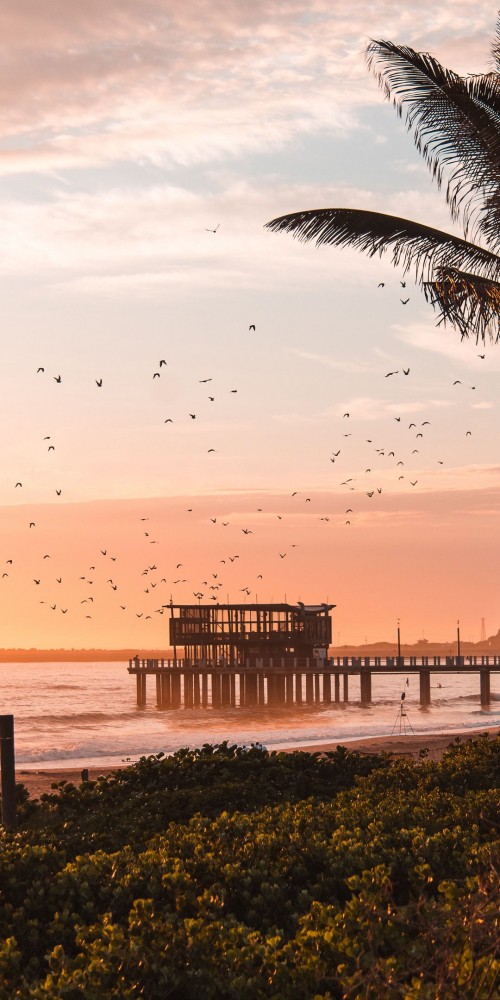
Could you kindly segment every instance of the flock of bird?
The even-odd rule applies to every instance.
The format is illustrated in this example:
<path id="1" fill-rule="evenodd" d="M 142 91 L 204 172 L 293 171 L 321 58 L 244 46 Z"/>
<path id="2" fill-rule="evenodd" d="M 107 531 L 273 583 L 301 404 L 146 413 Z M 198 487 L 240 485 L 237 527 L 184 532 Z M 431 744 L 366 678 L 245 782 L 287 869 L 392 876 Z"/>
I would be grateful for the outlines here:
<path id="1" fill-rule="evenodd" d="M 138 569 L 137 592 L 131 597 L 131 581 L 120 576 L 120 560 L 125 564 L 127 552 L 112 553 L 106 543 L 94 552 L 87 565 L 72 573 L 71 586 L 72 604 L 67 597 L 68 575 L 53 567 L 53 552 L 42 552 L 30 581 L 38 602 L 46 608 L 48 613 L 82 617 L 91 621 L 101 614 L 110 615 L 109 598 L 113 600 L 116 613 L 148 621 L 165 614 L 172 603 L 212 601 L 217 602 L 244 600 L 251 596 L 255 601 L 260 581 L 265 585 L 266 571 L 250 573 L 247 553 L 227 552 L 226 540 L 215 564 L 202 576 L 194 565 L 186 572 L 184 561 L 175 561 L 161 552 L 154 561 L 148 558 L 149 546 L 160 545 L 148 513 L 140 518 L 144 552 L 143 565 Z M 315 510 L 317 499 L 298 490 L 291 491 L 282 513 L 256 506 L 251 526 L 226 519 L 217 511 L 207 518 L 206 529 L 233 532 L 248 545 L 259 530 L 258 514 L 285 523 L 292 521 L 298 504 L 308 511 L 308 516 L 326 524 L 343 522 L 348 528 L 355 524 L 357 515 L 365 512 L 364 496 L 374 505 L 386 490 L 418 486 L 419 478 L 414 471 L 417 461 L 421 466 L 426 435 L 432 434 L 433 422 L 428 419 L 406 422 L 402 415 L 395 415 L 393 427 L 398 426 L 398 439 L 391 434 L 384 443 L 365 437 L 361 444 L 369 446 L 369 461 L 355 474 L 331 483 L 332 493 L 349 495 L 349 503 L 340 509 L 329 512 Z M 343 411 L 340 424 L 331 428 L 339 438 L 328 456 L 329 463 L 339 468 L 348 457 L 354 443 L 359 444 L 361 432 L 356 434 L 356 412 Z M 206 390 L 208 402 L 212 405 L 221 394 L 237 396 L 238 388 L 218 388 L 216 375 L 207 375 L 196 382 Z M 381 379 L 411 379 L 411 366 L 402 366 L 380 374 Z M 280 561 L 287 559 L 300 543 L 287 539 L 286 544 L 277 545 L 274 558 Z M 16 573 L 16 562 L 10 554 L 5 560 L 1 579 L 6 586 Z M 188 410 L 184 415 L 164 417 L 163 424 L 197 420 L 199 413 Z M 151 371 L 151 380 L 161 379 L 168 366 L 167 358 L 161 358 Z M 35 371 L 37 377 L 48 377 L 59 386 L 63 383 L 63 375 L 59 373 L 47 376 L 45 365 L 40 365 Z M 51 433 L 40 438 L 49 455 L 57 450 Z M 32 536 L 44 528 L 35 521 L 27 519 L 27 529 Z M 106 391 L 104 379 L 100 376 L 94 378 L 95 388 Z M 58 498 L 63 496 L 63 484 L 55 481 L 53 489 Z M 13 481 L 13 489 L 24 490 L 24 478 Z M 184 511 L 191 518 L 196 509 L 196 501 Z M 461 379 L 455 379 L 451 386 L 466 388 Z M 256 324 L 250 322 L 248 332 L 256 332 Z M 216 235 L 219 226 L 206 231 Z M 442 468 L 445 459 L 439 458 L 436 463 Z M 108 596 L 104 603 L 101 596 L 107 590 Z M 218 450 L 211 446 L 206 452 L 214 453 Z M 472 430 L 466 430 L 466 437 L 472 436 Z M 352 430 L 345 431 L 345 421 Z M 401 299 L 403 307 L 410 301 Z"/>

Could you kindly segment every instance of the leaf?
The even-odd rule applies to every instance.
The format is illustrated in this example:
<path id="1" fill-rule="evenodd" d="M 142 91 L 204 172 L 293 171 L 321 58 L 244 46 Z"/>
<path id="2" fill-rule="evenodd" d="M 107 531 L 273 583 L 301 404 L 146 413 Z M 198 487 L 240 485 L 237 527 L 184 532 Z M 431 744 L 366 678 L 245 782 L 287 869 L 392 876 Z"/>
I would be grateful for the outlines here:
<path id="1" fill-rule="evenodd" d="M 500 283 L 452 268 L 440 268 L 433 281 L 424 284 L 424 294 L 434 307 L 440 310 L 439 324 L 449 322 L 459 329 L 463 339 L 467 339 L 473 334 L 478 342 L 485 342 L 488 335 L 492 344 L 500 341 Z"/>
<path id="2" fill-rule="evenodd" d="M 402 265 L 406 273 L 413 266 L 418 279 L 430 281 L 434 267 L 474 268 L 482 271 L 483 275 L 493 279 L 500 276 L 500 256 L 460 238 L 410 220 L 366 210 L 330 208 L 298 212 L 271 220 L 265 226 L 273 231 L 292 233 L 295 237 L 304 242 L 315 240 L 318 246 L 324 244 L 360 249 L 372 256 L 376 254 L 382 255 L 388 248 L 392 248 L 392 258 L 394 265 Z"/>

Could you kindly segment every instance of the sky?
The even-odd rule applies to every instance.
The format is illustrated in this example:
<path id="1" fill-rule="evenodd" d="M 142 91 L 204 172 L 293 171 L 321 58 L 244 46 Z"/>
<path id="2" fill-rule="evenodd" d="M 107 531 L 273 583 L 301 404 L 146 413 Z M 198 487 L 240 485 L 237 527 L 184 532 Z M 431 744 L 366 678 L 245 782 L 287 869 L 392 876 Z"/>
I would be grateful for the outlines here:
<path id="1" fill-rule="evenodd" d="M 214 6 L 198 0 L 88 0 L 69 9 L 61 0 L 5 0 L 0 12 L 4 54 L 0 68 L 0 316 L 3 349 L 0 370 L 0 575 L 2 647 L 168 647 L 168 601 L 280 601 L 333 604 L 333 638 L 337 645 L 391 638 L 400 619 L 402 640 L 450 641 L 460 620 L 463 639 L 479 640 L 483 617 L 488 636 L 499 630 L 497 548 L 500 489 L 498 384 L 500 344 L 481 347 L 440 326 L 415 281 L 382 259 L 300 242 L 263 228 L 276 215 L 319 207 L 367 207 L 454 231 L 446 206 L 404 127 L 366 67 L 364 52 L 369 38 L 387 39 L 429 52 L 458 73 L 489 71 L 497 8 L 483 0 L 341 2 L 334 0 L 227 0 Z"/>

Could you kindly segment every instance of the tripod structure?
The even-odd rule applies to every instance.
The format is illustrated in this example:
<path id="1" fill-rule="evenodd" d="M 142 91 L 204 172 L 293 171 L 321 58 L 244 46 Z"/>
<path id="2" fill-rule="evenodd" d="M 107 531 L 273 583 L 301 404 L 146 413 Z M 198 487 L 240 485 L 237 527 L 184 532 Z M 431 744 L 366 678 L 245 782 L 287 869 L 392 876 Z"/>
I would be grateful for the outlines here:
<path id="1" fill-rule="evenodd" d="M 396 732 L 400 735 L 406 735 L 408 731 L 415 735 L 415 732 L 408 718 L 404 702 L 405 700 L 405 691 L 401 695 L 399 708 L 391 734 L 393 736 Z"/>

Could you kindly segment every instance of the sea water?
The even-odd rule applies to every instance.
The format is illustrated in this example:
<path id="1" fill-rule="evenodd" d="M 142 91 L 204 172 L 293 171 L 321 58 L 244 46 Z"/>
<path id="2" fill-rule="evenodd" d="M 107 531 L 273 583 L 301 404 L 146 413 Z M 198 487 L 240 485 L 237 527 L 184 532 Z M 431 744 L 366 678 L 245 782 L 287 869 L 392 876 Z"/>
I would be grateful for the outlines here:
<path id="1" fill-rule="evenodd" d="M 349 703 L 340 705 L 218 709 L 209 708 L 162 710 L 157 709 L 154 677 L 147 678 L 147 707 L 136 707 L 136 678 L 128 674 L 126 662 L 49 662 L 45 663 L 0 663 L 0 714 L 14 714 L 16 765 L 25 769 L 97 766 L 110 769 L 128 759 L 136 760 L 141 756 L 228 740 L 232 743 L 262 742 L 269 750 L 326 742 L 341 743 L 399 732 L 399 715 L 403 690 L 406 730 L 415 734 L 479 731 L 500 725 L 500 674 L 491 673 L 491 707 L 480 707 L 478 674 L 431 673 L 431 707 L 419 706 L 419 676 L 402 674 L 372 674 L 372 706 L 360 705 L 359 677 L 349 677 Z"/>

